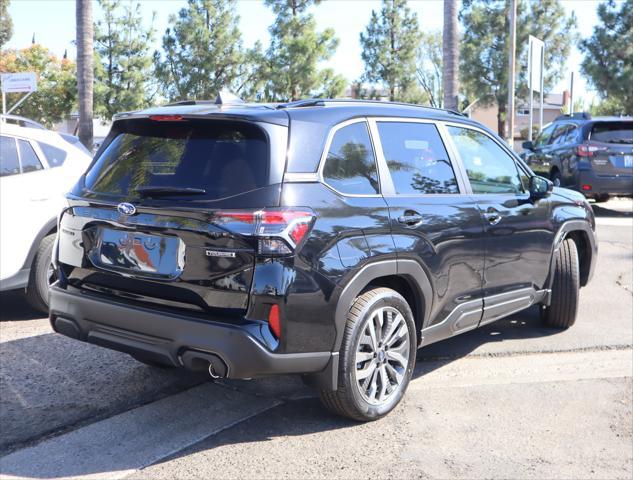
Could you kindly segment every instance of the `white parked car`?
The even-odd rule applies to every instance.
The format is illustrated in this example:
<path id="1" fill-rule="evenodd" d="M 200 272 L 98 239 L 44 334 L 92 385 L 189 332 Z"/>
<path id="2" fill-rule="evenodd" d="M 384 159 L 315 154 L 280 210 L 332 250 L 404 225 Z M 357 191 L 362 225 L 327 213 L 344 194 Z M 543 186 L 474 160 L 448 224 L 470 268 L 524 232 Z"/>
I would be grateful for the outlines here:
<path id="1" fill-rule="evenodd" d="M 51 256 L 57 225 L 57 215 L 65 204 L 64 194 L 69 191 L 90 164 L 91 157 L 87 150 L 71 136 L 63 136 L 26 119 L 7 116 L 0 116 L 0 291 L 25 288 L 28 301 L 36 309 L 43 311 L 48 310 L 48 286 L 53 277 Z"/>

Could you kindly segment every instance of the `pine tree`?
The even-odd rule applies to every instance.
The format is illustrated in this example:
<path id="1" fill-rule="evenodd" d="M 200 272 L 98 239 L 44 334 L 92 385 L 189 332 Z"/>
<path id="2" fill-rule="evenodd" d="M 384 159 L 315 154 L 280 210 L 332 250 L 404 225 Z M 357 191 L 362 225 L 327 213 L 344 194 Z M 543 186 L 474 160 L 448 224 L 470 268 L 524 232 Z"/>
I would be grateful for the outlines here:
<path id="1" fill-rule="evenodd" d="M 304 97 L 315 96 L 337 97 L 345 88 L 345 79 L 330 69 L 318 69 L 318 63 L 330 59 L 338 44 L 333 29 L 327 29 L 322 32 L 317 32 L 315 18 L 307 11 L 310 6 L 319 4 L 321 0 L 266 0 L 266 5 L 271 7 L 276 16 L 274 24 L 270 27 L 271 43 L 262 62 L 261 77 L 265 79 L 261 88 L 261 97 L 266 100 L 273 101 L 297 100 Z"/>
<path id="2" fill-rule="evenodd" d="M 153 59 L 150 51 L 154 33 L 153 27 L 145 28 L 140 3 L 122 6 L 120 0 L 99 0 L 104 19 L 96 23 L 95 34 L 95 53 L 99 64 L 95 70 L 95 110 L 98 116 L 110 118 L 116 113 L 144 108 L 152 102 Z"/>
<path id="3" fill-rule="evenodd" d="M 463 26 L 463 35 L 460 52 L 460 73 L 466 89 L 473 100 L 478 99 L 480 105 L 498 104 L 497 122 L 499 135 L 505 138 L 505 122 L 508 93 L 507 89 L 508 71 L 509 39 L 508 11 L 510 4 L 508 0 L 464 0 L 460 16 Z M 575 38 L 575 16 L 567 17 L 559 0 L 541 0 L 537 2 L 519 2 L 517 16 L 517 64 L 524 67 L 518 72 L 517 87 L 518 97 L 528 98 L 527 75 L 527 53 L 528 38 L 530 34 L 546 42 L 545 59 L 544 86 L 546 93 L 562 76 L 564 66 Z"/>
<path id="4" fill-rule="evenodd" d="M 11 17 L 8 12 L 8 8 L 11 0 L 0 0 L 0 47 L 4 46 L 8 42 L 12 36 L 13 32 L 13 23 Z"/>
<path id="5" fill-rule="evenodd" d="M 582 72 L 590 81 L 597 90 L 603 101 L 596 110 L 603 114 L 633 114 L 633 0 L 626 0 L 617 11 L 618 4 L 613 0 L 598 6 L 598 16 L 600 20 L 600 24 L 594 27 L 592 36 L 582 41 L 579 48 L 585 52 L 585 57 L 581 65 Z"/>
<path id="6" fill-rule="evenodd" d="M 380 12 L 372 11 L 371 19 L 364 33 L 360 33 L 360 40 L 363 50 L 361 55 L 365 65 L 363 80 L 372 83 L 381 83 L 388 88 L 390 101 L 409 99 L 411 90 L 416 88 L 416 55 L 420 38 L 420 33 L 416 14 L 411 12 L 407 5 L 406 0 L 383 0 Z"/>
<path id="7" fill-rule="evenodd" d="M 156 74 L 164 95 L 170 100 L 201 99 L 213 99 L 222 88 L 235 89 L 238 84 L 245 56 L 238 24 L 239 17 L 235 13 L 235 0 L 188 0 L 186 7 L 181 9 L 177 15 L 170 16 L 170 23 L 174 26 L 167 29 L 162 39 L 163 52 L 154 54 Z"/>

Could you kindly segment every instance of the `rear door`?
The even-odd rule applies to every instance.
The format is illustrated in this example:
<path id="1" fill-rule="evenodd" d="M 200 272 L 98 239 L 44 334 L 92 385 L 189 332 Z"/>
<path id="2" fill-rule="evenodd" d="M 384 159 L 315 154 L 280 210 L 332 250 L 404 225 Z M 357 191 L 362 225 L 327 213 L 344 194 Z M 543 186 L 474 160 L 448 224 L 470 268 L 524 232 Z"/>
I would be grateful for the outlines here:
<path id="1" fill-rule="evenodd" d="M 600 176 L 629 176 L 633 175 L 633 121 L 603 121 L 594 123 L 589 134 L 588 142 L 593 151 L 593 155 L 591 158 L 592 167 L 595 173 Z"/>
<path id="2" fill-rule="evenodd" d="M 483 291 L 485 297 L 483 322 L 491 321 L 514 310 L 519 310 L 528 306 L 534 298 L 533 291 L 541 289 L 549 272 L 549 262 L 553 240 L 553 231 L 550 219 L 550 204 L 548 199 L 532 200 L 527 189 L 527 172 L 522 171 L 513 157 L 503 146 L 484 131 L 469 126 L 449 125 L 447 129 L 467 174 L 473 196 L 479 207 L 485 222 L 485 259 Z"/>
<path id="3" fill-rule="evenodd" d="M 453 313 L 455 321 L 452 327 L 454 332 L 468 330 L 476 327 L 481 317 L 481 304 L 484 245 L 483 247 L 483 222 L 476 202 L 464 193 L 465 183 L 453 164 L 441 135 L 442 126 L 432 122 L 401 119 L 379 119 L 372 120 L 373 132 L 378 144 L 378 155 L 384 168 L 388 168 L 390 184 L 383 185 L 383 195 L 389 208 L 393 236 L 399 259 L 411 259 L 419 262 L 431 277 L 433 292 L 430 323 L 427 327 L 440 323 Z"/>
<path id="4" fill-rule="evenodd" d="M 218 308 L 242 313 L 246 309 L 258 244 L 254 234 L 263 225 L 257 214 L 262 208 L 279 206 L 279 185 L 283 172 L 287 130 L 284 126 L 221 120 L 207 120 L 159 117 L 116 122 L 106 146 L 76 188 L 71 199 L 72 208 L 62 217 L 59 259 L 70 286 L 143 303 L 157 304 L 164 307 L 204 312 Z"/>

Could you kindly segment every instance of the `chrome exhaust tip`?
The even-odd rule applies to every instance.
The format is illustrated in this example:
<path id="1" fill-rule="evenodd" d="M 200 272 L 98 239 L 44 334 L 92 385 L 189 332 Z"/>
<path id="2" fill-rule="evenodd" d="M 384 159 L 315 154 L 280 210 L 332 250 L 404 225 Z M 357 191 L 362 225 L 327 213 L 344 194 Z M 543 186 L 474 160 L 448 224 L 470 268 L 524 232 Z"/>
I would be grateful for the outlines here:
<path id="1" fill-rule="evenodd" d="M 209 363 L 208 371 L 210 376 L 214 379 L 216 379 L 220 378 L 220 375 L 216 374 L 215 371 L 213 363 Z"/>

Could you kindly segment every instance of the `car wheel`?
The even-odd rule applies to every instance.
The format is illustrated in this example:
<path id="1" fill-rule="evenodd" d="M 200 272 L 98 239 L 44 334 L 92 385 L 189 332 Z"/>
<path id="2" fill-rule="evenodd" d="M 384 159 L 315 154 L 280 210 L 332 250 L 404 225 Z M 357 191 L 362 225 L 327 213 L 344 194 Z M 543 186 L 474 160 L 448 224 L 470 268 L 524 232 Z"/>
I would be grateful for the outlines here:
<path id="1" fill-rule="evenodd" d="M 601 203 L 606 202 L 609 200 L 610 196 L 607 194 L 600 194 L 602 195 L 597 195 L 594 197 L 594 201 L 597 203 Z"/>
<path id="2" fill-rule="evenodd" d="M 43 238 L 38 248 L 30 270 L 29 281 L 26 290 L 26 298 L 31 307 L 41 312 L 48 313 L 49 286 L 56 280 L 56 274 L 52 264 L 52 251 L 55 238 L 55 234 L 51 234 Z"/>
<path id="3" fill-rule="evenodd" d="M 415 327 L 411 310 L 405 299 L 395 291 L 387 288 L 376 288 L 365 292 L 356 298 L 349 311 L 339 358 L 338 387 L 334 392 L 324 390 L 320 392 L 321 401 L 331 412 L 359 421 L 369 421 L 378 419 L 389 413 L 401 400 L 409 383 L 415 363 L 417 345 Z"/>
<path id="4" fill-rule="evenodd" d="M 578 308 L 579 296 L 579 265 L 577 249 L 575 242 L 571 239 L 565 239 L 555 255 L 555 270 L 552 288 L 551 301 L 549 306 L 543 306 L 541 310 L 541 316 L 543 321 L 546 326 L 565 329 L 571 327 L 575 322 Z"/>
<path id="5" fill-rule="evenodd" d="M 550 179 L 554 185 L 554 186 L 559 187 L 561 186 L 562 182 L 561 173 L 557 170 L 553 170 L 550 175 Z"/>

